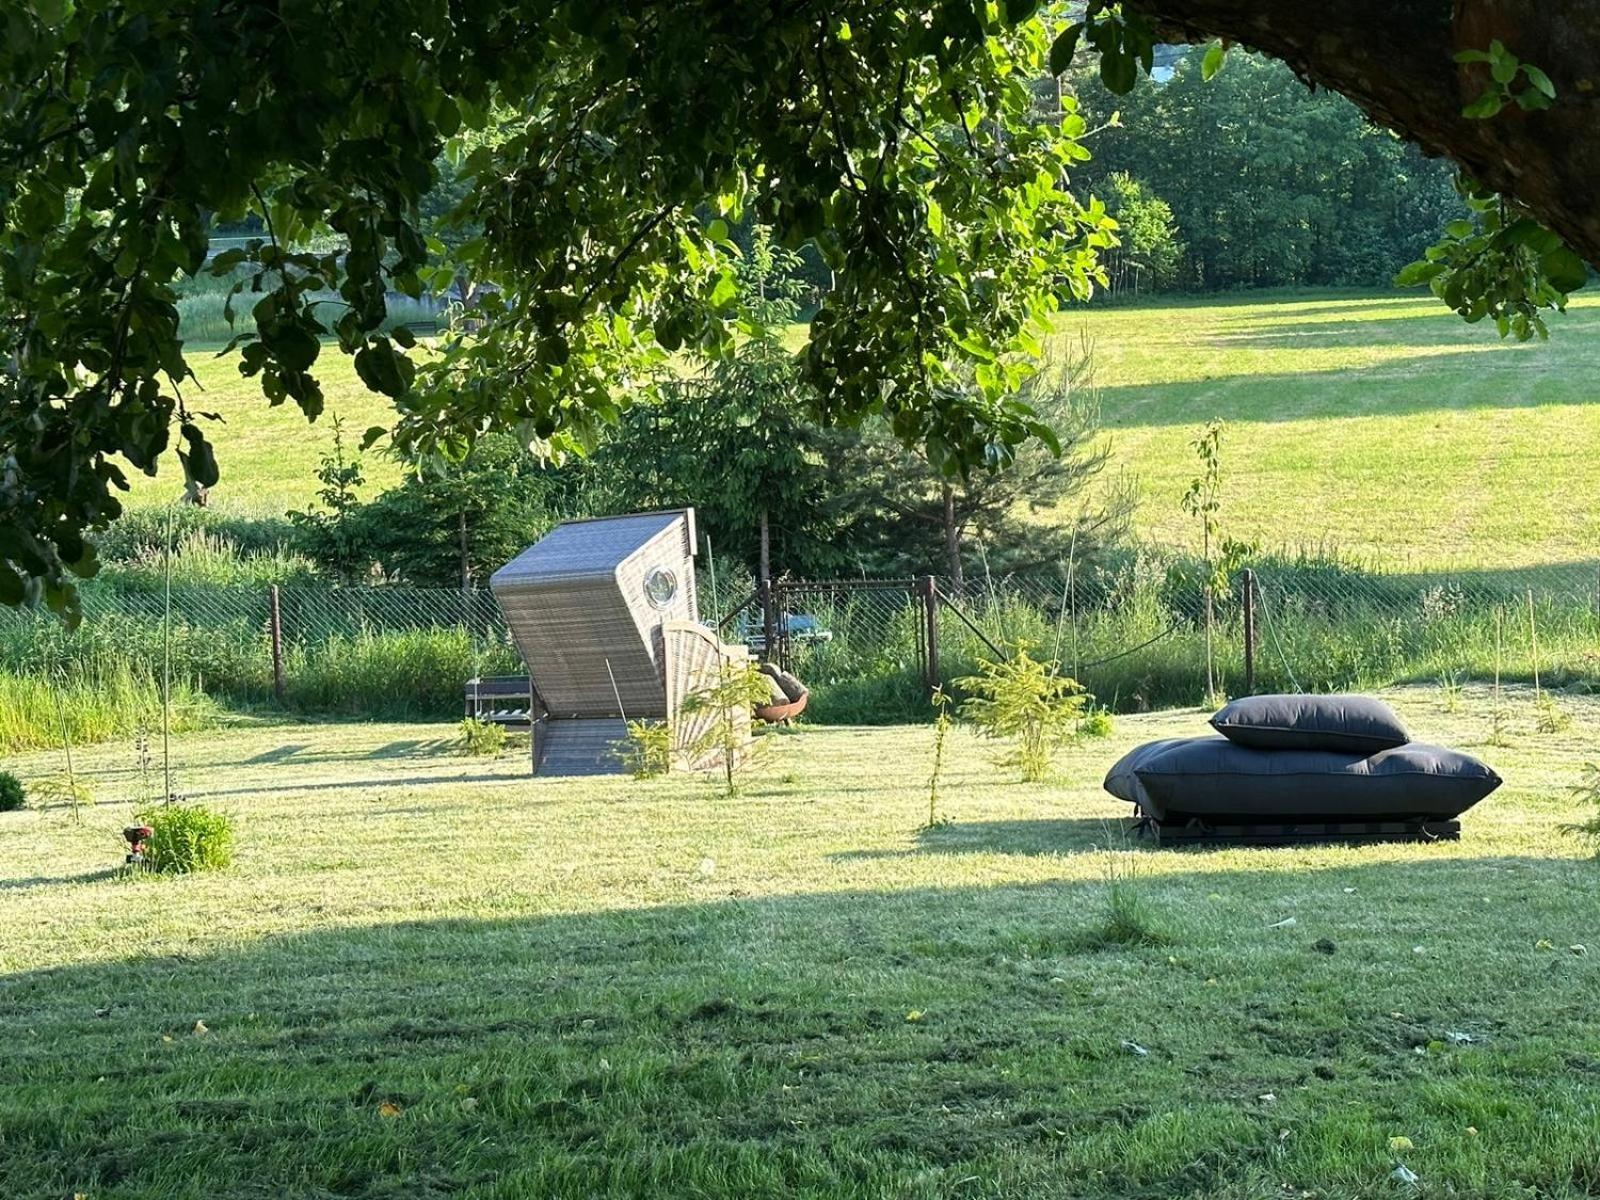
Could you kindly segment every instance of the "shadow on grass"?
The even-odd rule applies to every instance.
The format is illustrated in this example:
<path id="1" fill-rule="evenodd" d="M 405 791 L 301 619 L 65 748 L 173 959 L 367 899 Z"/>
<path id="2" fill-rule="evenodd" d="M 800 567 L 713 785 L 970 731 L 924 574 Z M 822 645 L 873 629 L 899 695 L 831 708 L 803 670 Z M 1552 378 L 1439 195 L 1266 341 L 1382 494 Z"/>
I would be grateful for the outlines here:
<path id="1" fill-rule="evenodd" d="M 263 795 L 280 795 L 330 791 L 367 789 L 380 790 L 400 787 L 455 786 L 472 783 L 526 783 L 530 777 L 512 773 L 442 774 L 425 776 L 384 776 L 313 782 L 282 782 L 231 788 L 185 790 L 185 797 L 191 800 Z"/>
<path id="2" fill-rule="evenodd" d="M 282 763 L 309 749 L 309 743 L 288 743 L 260 753 L 250 758 L 242 760 L 241 765 L 257 765 Z"/>
<path id="3" fill-rule="evenodd" d="M 1521 354 L 1538 352 L 1523 346 L 1500 347 L 1398 356 L 1370 364 L 1316 371 L 1259 373 L 1221 369 L 1203 379 L 1173 383 L 1112 385 L 1101 389 L 1106 412 L 1118 416 L 1107 424 L 1108 430 L 1194 424 L 1214 414 L 1219 401 L 1209 390 L 1220 384 L 1232 385 L 1222 413 L 1230 420 L 1265 425 L 1288 422 L 1353 420 L 1427 412 L 1526 408 L 1593 403 L 1586 395 L 1574 391 L 1557 398 L 1536 387 L 1475 387 L 1467 394 L 1448 386 L 1394 386 L 1395 381 L 1447 375 L 1475 384 L 1497 372 L 1531 372 L 1527 360 L 1493 357 L 1496 353 Z M 1265 348 L 1283 343 L 1265 341 L 1257 347 L 1246 334 L 1229 335 L 1228 349 Z M 1319 403 L 1310 411 L 1298 401 L 1316 398 Z M 1293 344 L 1312 345 L 1309 335 Z"/>
<path id="4" fill-rule="evenodd" d="M 1105 918 L 1105 886 L 1081 881 L 782 896 L 502 920 L 424 920 L 296 933 L 206 953 L 129 959 L 0 977 L 0 1079 L 0 1193 L 7 1195 L 357 1197 L 694 1196 L 935 1197 L 962 1194 L 963 1180 L 998 1180 L 992 1196 L 1201 1197 L 1278 1194 L 1282 1180 L 1315 1181 L 1327 1195 L 1382 1189 L 1390 1135 L 1401 1128 L 1426 1146 L 1432 1187 L 1482 1195 L 1475 1181 L 1513 1176 L 1534 1195 L 1577 1196 L 1599 1183 L 1589 1141 L 1600 1070 L 1590 1017 L 1599 960 L 1536 953 L 1525 930 L 1574 930 L 1593 913 L 1571 863 L 1519 858 L 1454 859 L 1415 853 L 1398 862 L 1328 863 L 1326 870 L 1196 871 L 1139 880 L 1168 944 L 1081 950 Z M 165 882 L 128 890 L 128 910 L 174 905 Z M 1496 1132 L 1457 1158 L 1443 1141 L 1473 1121 Z M 1035 833 L 1000 829 L 985 836 L 1026 842 Z M 1440 1108 L 1434 1079 L 1449 1079 L 1451 1103 Z M 1299 925 L 1268 928 L 1286 910 Z"/>
<path id="5" fill-rule="evenodd" d="M 955 823 L 917 830 L 915 847 L 903 849 L 869 849 L 837 853 L 830 857 L 842 861 L 882 859 L 931 854 L 1000 854 L 1034 856 L 1080 852 L 1108 848 L 1139 848 L 1148 844 L 1134 836 L 1134 822 L 1127 818 L 1010 820 Z"/>
<path id="6" fill-rule="evenodd" d="M 0 891 L 29 889 L 98 882 L 117 877 L 125 874 L 125 867 L 115 867 L 73 875 L 51 876 L 37 876 L 0 880 Z"/>

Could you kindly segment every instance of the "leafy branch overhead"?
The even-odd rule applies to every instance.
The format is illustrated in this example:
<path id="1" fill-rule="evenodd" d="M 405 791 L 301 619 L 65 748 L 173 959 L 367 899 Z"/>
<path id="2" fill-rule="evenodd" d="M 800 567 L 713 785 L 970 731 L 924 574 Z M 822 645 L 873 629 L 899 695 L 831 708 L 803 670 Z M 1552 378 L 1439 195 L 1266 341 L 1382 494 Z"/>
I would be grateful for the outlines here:
<path id="1" fill-rule="evenodd" d="M 7 450 L 0 598 L 71 604 L 68 572 L 94 569 L 84 535 L 117 516 L 128 469 L 153 472 L 179 426 L 184 466 L 196 486 L 218 479 L 178 329 L 176 285 L 203 270 L 234 277 L 232 350 L 272 404 L 293 403 L 314 419 L 324 406 L 317 366 L 331 335 L 369 387 L 396 398 L 401 450 L 458 459 L 485 429 L 514 429 L 524 443 L 557 450 L 590 446 L 632 393 L 652 387 L 673 352 L 721 357 L 753 323 L 738 286 L 731 225 L 754 216 L 790 247 L 814 241 L 837 280 L 814 324 L 804 361 L 827 419 L 851 422 L 876 412 L 951 472 L 1007 462 L 1024 442 L 1050 432 L 1014 394 L 1062 296 L 1087 296 L 1100 279 L 1095 253 L 1114 242 L 1113 221 L 1067 188 L 1085 128 L 1069 99 L 1058 113 L 1038 112 L 1029 82 L 1044 73 L 1051 35 L 1039 15 L 955 5 L 903 8 L 859 2 L 752 15 L 696 0 L 663 5 L 593 2 L 444 6 L 417 0 L 291 0 L 274 7 L 83 2 L 11 17 L 0 68 L 14 85 L 0 101 L 0 282 L 6 294 L 0 351 L 10 360 L 0 438 Z M 417 295 L 467 274 L 479 284 L 478 333 L 420 357 L 406 332 L 382 333 L 386 292 Z M 468 187 L 447 224 L 477 234 L 435 242 L 420 233 L 419 208 L 448 149 Z M 207 263 L 210 223 L 254 213 L 266 235 Z M 943 386 L 955 368 L 973 371 L 976 389 Z"/>
<path id="2" fill-rule="evenodd" d="M 738 283 L 732 228 L 754 219 L 789 247 L 814 243 L 834 277 L 802 357 L 823 419 L 850 424 L 875 415 L 949 474 L 1009 463 L 1023 444 L 1051 433 L 1016 392 L 1060 302 L 1088 296 L 1104 279 L 1096 256 L 1116 239 L 1105 208 L 1071 190 L 1087 129 L 1071 98 L 1044 111 L 1030 84 L 1088 47 L 1108 86 L 1124 91 L 1151 69 L 1157 39 L 1245 36 L 1199 15 L 1175 30 L 1173 14 L 1214 0 L 1088 5 L 1080 11 L 1025 0 L 897 6 L 854 0 L 814 6 L 613 0 L 285 0 L 270 6 L 143 0 L 61 0 L 8 10 L 0 57 L 0 396 L 0 601 L 74 606 L 71 578 L 96 569 L 89 536 L 119 514 L 128 471 L 150 472 L 175 447 L 192 488 L 209 487 L 220 477 L 178 326 L 178 285 L 207 270 L 232 280 L 233 355 L 271 404 L 292 403 L 314 420 L 325 403 L 317 374 L 330 337 L 370 388 L 395 398 L 399 450 L 458 461 L 485 430 L 512 430 L 524 444 L 557 451 L 590 446 L 632 396 L 651 390 L 678 352 L 716 360 L 758 324 Z M 467 277 L 474 281 L 473 334 L 421 356 L 406 331 L 384 332 L 386 294 L 438 291 Z M 460 198 L 437 237 L 424 236 L 421 208 L 447 155 Z M 212 226 L 256 217 L 263 236 L 208 261 Z M 1504 87 L 1518 106 L 1541 79 L 1521 62 Z M 1251 42 L 1271 51 L 1272 21 L 1249 23 Z M 1561 206 L 1523 198 L 1533 213 Z"/>

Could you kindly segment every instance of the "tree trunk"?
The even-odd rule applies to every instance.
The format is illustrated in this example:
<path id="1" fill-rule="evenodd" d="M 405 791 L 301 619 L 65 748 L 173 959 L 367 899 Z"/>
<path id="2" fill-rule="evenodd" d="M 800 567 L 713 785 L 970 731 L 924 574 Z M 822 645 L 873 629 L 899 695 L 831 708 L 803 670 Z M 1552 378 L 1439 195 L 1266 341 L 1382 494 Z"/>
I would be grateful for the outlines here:
<path id="1" fill-rule="evenodd" d="M 954 486 L 946 482 L 942 488 L 943 506 L 943 526 L 947 575 L 952 594 L 960 596 L 964 589 L 964 580 L 961 550 L 961 531 L 957 519 Z"/>
<path id="2" fill-rule="evenodd" d="M 1163 40 L 1203 43 L 1219 36 L 1285 61 L 1305 82 L 1343 93 L 1377 121 L 1419 144 L 1427 154 L 1452 158 L 1476 181 L 1517 200 L 1558 233 L 1590 263 L 1600 265 L 1600 53 L 1600 4 L 1552 4 L 1545 0 L 1355 0 L 1335 5 L 1309 4 L 1302 0 L 1128 0 L 1128 7 L 1155 17 Z M 1486 49 L 1494 39 L 1549 76 L 1558 94 L 1549 110 L 1524 112 L 1512 105 L 1488 120 L 1464 118 L 1460 110 L 1486 90 L 1488 69 L 1480 64 L 1457 64 L 1452 56 L 1461 49 Z"/>
<path id="3" fill-rule="evenodd" d="M 459 562 L 460 582 L 461 589 L 466 592 L 471 586 L 472 573 L 471 569 L 469 529 L 467 515 L 463 509 L 458 515 Z"/>
<path id="4" fill-rule="evenodd" d="M 759 569 L 758 582 L 770 583 L 771 573 L 769 510 L 763 506 L 759 518 Z"/>

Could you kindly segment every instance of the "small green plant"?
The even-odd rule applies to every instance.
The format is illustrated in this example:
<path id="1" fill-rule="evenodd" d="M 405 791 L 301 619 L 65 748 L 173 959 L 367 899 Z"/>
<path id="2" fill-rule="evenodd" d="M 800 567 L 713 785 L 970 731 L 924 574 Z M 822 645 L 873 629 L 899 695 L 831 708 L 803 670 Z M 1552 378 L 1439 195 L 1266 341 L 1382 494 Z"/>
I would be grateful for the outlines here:
<path id="1" fill-rule="evenodd" d="M 231 818 L 200 805 L 170 803 L 144 810 L 136 818 L 152 830 L 146 849 L 147 862 L 151 870 L 169 873 L 188 873 L 226 868 L 233 862 L 234 830 Z"/>
<path id="2" fill-rule="evenodd" d="M 1056 749 L 1074 736 L 1090 697 L 1077 681 L 1059 673 L 1059 663 L 1033 660 L 1024 644 L 1018 644 L 1011 656 L 1000 663 L 978 658 L 979 674 L 957 681 L 970 695 L 960 712 L 990 738 L 1012 741 L 1014 748 L 1006 762 L 1017 767 L 1025 781 L 1036 782 L 1048 777 Z"/>
<path id="3" fill-rule="evenodd" d="M 1509 725 L 1504 707 L 1501 683 L 1501 668 L 1503 649 L 1503 611 L 1497 606 L 1495 610 L 1494 664 L 1493 673 L 1492 704 L 1490 718 L 1490 732 L 1487 740 L 1489 744 L 1498 747 L 1505 747 L 1510 744 Z"/>
<path id="4" fill-rule="evenodd" d="M 1548 108 L 1554 101 L 1556 94 L 1554 84 L 1546 73 L 1534 64 L 1525 62 L 1508 50 L 1502 41 L 1494 38 L 1486 49 L 1469 48 L 1456 52 L 1454 62 L 1464 65 L 1482 65 L 1488 68 L 1484 90 L 1462 109 L 1462 115 L 1471 119 L 1488 120 L 1510 104 L 1524 111 Z"/>
<path id="5" fill-rule="evenodd" d="M 95 798 L 90 788 L 73 773 L 60 772 L 41 779 L 34 784 L 32 793 L 35 800 L 46 805 L 62 805 L 70 807 L 75 821 L 83 808 L 95 805 Z"/>
<path id="6" fill-rule="evenodd" d="M 17 777 L 9 772 L 0 772 L 0 812 L 18 811 L 26 806 L 26 793 L 23 785 Z"/>
<path id="7" fill-rule="evenodd" d="M 614 744 L 613 751 L 632 777 L 639 780 L 664 776 L 672 766 L 672 735 L 670 727 L 662 721 L 635 720 L 626 722 L 627 737 Z"/>
<path id="8" fill-rule="evenodd" d="M 1462 694 L 1462 690 L 1459 673 L 1451 668 L 1442 672 L 1438 682 L 1440 703 L 1444 712 L 1452 714 L 1459 710 Z"/>
<path id="9" fill-rule="evenodd" d="M 1191 444 L 1200 465 L 1200 474 L 1193 479 L 1181 500 L 1182 511 L 1198 519 L 1201 527 L 1204 575 L 1203 586 L 1206 682 L 1206 699 L 1208 706 L 1221 692 L 1215 666 L 1215 611 L 1217 597 L 1228 592 L 1232 577 L 1257 550 L 1254 544 L 1223 536 L 1220 529 L 1222 477 L 1222 437 L 1224 423 L 1214 418 Z"/>
<path id="10" fill-rule="evenodd" d="M 1088 711 L 1079 723 L 1078 731 L 1081 735 L 1089 737 L 1108 737 L 1114 732 L 1114 719 L 1110 709 L 1103 707 L 1095 707 Z"/>
<path id="11" fill-rule="evenodd" d="M 930 700 L 935 710 L 933 761 L 929 784 L 927 823 L 923 828 L 929 830 L 942 828 L 950 824 L 950 819 L 938 813 L 939 787 L 945 760 L 946 745 L 952 721 L 950 711 L 951 699 L 941 686 L 936 686 Z"/>
<path id="12" fill-rule="evenodd" d="M 1573 798 L 1590 814 L 1585 819 L 1563 826 L 1564 832 L 1587 839 L 1595 851 L 1596 855 L 1600 857 L 1600 764 L 1586 763 L 1581 779 L 1572 789 Z"/>
<path id="13" fill-rule="evenodd" d="M 507 740 L 506 728 L 498 723 L 482 721 L 468 716 L 460 724 L 463 754 L 476 757 L 496 757 L 503 751 Z"/>
<path id="14" fill-rule="evenodd" d="M 1109 849 L 1104 853 L 1105 885 L 1102 895 L 1102 911 L 1096 923 L 1083 934 L 1082 943 L 1088 949 L 1166 945 L 1171 939 L 1161 928 L 1139 884 L 1136 867 L 1136 851 Z"/>
<path id="15" fill-rule="evenodd" d="M 1570 728 L 1572 721 L 1571 715 L 1565 711 L 1548 691 L 1543 691 L 1535 698 L 1536 726 L 1537 732 L 1549 734 L 1562 732 Z"/>
<path id="16" fill-rule="evenodd" d="M 710 714 L 705 729 L 685 750 L 690 763 L 714 762 L 723 775 L 726 793 L 730 798 L 738 794 L 737 774 L 752 763 L 762 743 L 760 727 L 752 727 L 751 715 L 755 707 L 769 702 L 771 697 L 769 680 L 754 663 L 724 661 L 714 681 L 692 693 L 685 700 L 683 711 L 687 715 Z"/>
<path id="17" fill-rule="evenodd" d="M 1527 592 L 1527 606 L 1530 634 L 1530 648 L 1534 688 L 1535 726 L 1539 733 L 1559 733 L 1570 726 L 1571 718 L 1541 685 L 1536 612 L 1533 592 L 1531 588 Z"/>

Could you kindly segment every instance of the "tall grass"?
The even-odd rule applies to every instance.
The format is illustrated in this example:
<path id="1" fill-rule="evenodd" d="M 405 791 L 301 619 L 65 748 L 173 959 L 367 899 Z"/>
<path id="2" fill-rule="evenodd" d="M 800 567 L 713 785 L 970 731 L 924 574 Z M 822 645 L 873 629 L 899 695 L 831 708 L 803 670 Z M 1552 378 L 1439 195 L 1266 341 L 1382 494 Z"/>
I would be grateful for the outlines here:
<path id="1" fill-rule="evenodd" d="M 1510 681 L 1531 681 L 1537 663 L 1543 681 L 1556 687 L 1600 681 L 1600 598 L 1591 590 L 1550 580 L 1535 600 L 1530 623 L 1524 579 L 1511 575 L 1453 581 L 1375 574 L 1337 562 L 1301 558 L 1258 565 L 1263 586 L 1256 618 L 1256 691 L 1341 691 L 1447 678 L 1488 680 L 1496 670 L 1495 614 L 1506 630 L 1499 653 L 1499 674 Z M 1017 581 L 972 590 L 957 603 L 979 629 L 995 644 L 1026 642 L 1084 684 L 1102 705 L 1122 712 L 1202 703 L 1206 676 L 1205 636 L 1197 583 L 1189 564 L 1138 552 L 1103 564 L 1086 574 L 1078 595 L 1062 598 L 1060 581 Z M 832 604 L 817 601 L 809 610 L 833 636 L 827 643 L 795 647 L 795 669 L 814 691 L 807 718 L 824 724 L 928 719 L 918 646 L 921 611 L 908 596 L 889 602 L 880 594 Z M 1223 690 L 1237 694 L 1243 688 L 1244 625 L 1237 597 L 1219 605 L 1214 647 Z M 946 682 L 971 673 L 978 657 L 994 655 L 984 639 L 947 611 L 940 618 L 940 665 Z"/>
<path id="2" fill-rule="evenodd" d="M 172 571 L 182 586 L 214 586 L 265 587 L 271 584 L 307 584 L 319 581 L 316 563 L 284 545 L 244 550 L 224 535 L 201 528 L 176 537 L 172 553 Z M 136 546 L 123 558 L 106 563 L 96 581 L 102 586 L 155 592 L 164 590 L 166 572 L 165 551 L 158 546 Z"/>
<path id="3" fill-rule="evenodd" d="M 159 681 L 151 671 L 124 663 L 59 680 L 37 675 L 0 674 L 0 749 L 9 753 L 62 746 L 62 722 L 73 745 L 129 736 L 141 728 L 159 728 L 162 707 Z M 204 727 L 217 717 L 216 703 L 194 687 L 191 681 L 174 679 L 172 694 L 172 728 L 175 732 Z"/>
<path id="4" fill-rule="evenodd" d="M 444 628 L 382 632 L 366 630 L 350 635 L 338 635 L 290 652 L 285 670 L 289 680 L 286 703 L 302 712 L 389 717 L 442 717 L 460 714 L 464 682 L 477 674 L 514 673 L 522 668 L 514 650 L 502 644 L 484 645 L 463 629 Z"/>

